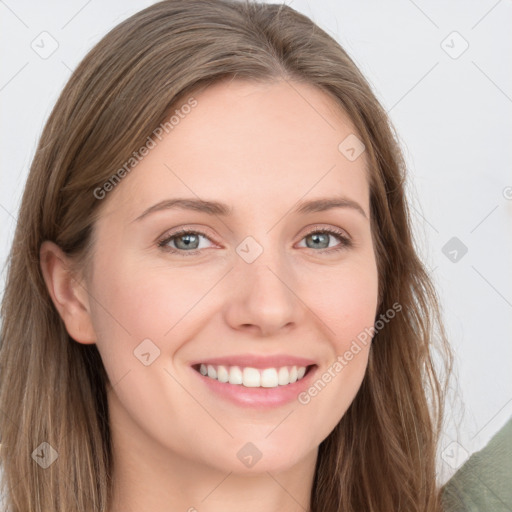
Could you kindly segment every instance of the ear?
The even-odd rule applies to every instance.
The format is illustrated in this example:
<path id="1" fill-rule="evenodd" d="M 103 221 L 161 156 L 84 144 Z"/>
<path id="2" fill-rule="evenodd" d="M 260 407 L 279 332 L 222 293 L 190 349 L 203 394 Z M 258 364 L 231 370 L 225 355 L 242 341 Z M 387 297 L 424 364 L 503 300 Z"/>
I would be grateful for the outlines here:
<path id="1" fill-rule="evenodd" d="M 96 342 L 96 337 L 91 320 L 89 302 L 89 295 L 84 283 L 79 282 L 72 273 L 69 257 L 54 242 L 44 241 L 40 249 L 40 265 L 45 283 L 54 304 L 65 325 L 67 332 L 75 341 L 85 344 L 92 344 Z"/>

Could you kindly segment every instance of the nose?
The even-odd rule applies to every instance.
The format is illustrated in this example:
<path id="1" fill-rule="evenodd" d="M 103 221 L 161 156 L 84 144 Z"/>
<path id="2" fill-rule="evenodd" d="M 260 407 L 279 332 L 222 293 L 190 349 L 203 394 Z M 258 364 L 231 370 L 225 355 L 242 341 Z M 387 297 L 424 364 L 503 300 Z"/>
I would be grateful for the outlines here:
<path id="1" fill-rule="evenodd" d="M 225 307 L 225 319 L 232 329 L 247 331 L 253 331 L 260 336 L 265 337 L 271 336 L 283 330 L 293 329 L 304 314 L 304 305 L 294 290 L 295 281 L 293 273 L 283 257 L 278 257 L 274 251 L 265 250 L 254 262 L 248 263 L 241 258 L 237 259 L 234 270 L 231 274 L 228 292 Z"/>

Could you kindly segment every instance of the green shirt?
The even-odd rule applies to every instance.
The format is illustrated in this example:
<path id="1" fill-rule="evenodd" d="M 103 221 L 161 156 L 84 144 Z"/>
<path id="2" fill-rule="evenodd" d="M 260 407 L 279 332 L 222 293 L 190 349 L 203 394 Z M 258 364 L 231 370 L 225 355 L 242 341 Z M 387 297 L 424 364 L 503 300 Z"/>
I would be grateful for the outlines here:
<path id="1" fill-rule="evenodd" d="M 512 417 L 483 449 L 471 455 L 466 462 L 443 487 L 443 503 L 445 512 L 512 512 Z"/>

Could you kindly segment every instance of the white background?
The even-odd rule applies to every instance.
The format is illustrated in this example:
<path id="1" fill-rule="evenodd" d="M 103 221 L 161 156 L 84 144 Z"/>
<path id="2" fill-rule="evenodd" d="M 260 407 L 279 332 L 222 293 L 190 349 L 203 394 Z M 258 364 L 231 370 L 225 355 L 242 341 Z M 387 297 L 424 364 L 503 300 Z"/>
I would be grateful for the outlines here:
<path id="1" fill-rule="evenodd" d="M 512 415 L 512 381 L 510 369 L 512 358 L 512 115 L 512 2 L 508 0 L 452 1 L 395 0 L 391 1 L 286 0 L 288 4 L 308 16 L 339 41 L 365 74 L 398 130 L 410 169 L 409 188 L 421 253 L 438 286 L 449 336 L 457 356 L 456 367 L 461 395 L 451 409 L 442 444 L 445 456 L 440 459 L 440 477 L 445 480 L 464 460 L 467 454 L 481 449 Z M 53 1 L 0 0 L 0 112 L 0 256 L 2 290 L 5 277 L 5 262 L 11 242 L 23 187 L 42 127 L 72 70 L 95 43 L 119 22 L 154 2 L 138 0 L 87 0 Z M 56 51 L 44 60 L 30 45 L 41 44 L 41 33 L 47 31 L 58 44 Z M 450 261 L 441 249 L 455 236 L 469 249 L 457 262 Z"/>

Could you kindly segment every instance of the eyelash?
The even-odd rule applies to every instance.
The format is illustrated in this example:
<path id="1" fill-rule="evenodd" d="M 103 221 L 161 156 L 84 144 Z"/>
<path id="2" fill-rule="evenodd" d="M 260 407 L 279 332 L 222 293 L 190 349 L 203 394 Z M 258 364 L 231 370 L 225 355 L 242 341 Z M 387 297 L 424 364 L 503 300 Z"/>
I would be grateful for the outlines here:
<path id="1" fill-rule="evenodd" d="M 200 253 L 202 249 L 198 249 L 191 251 L 186 251 L 179 249 L 174 249 L 167 246 L 169 242 L 184 235 L 193 234 L 202 236 L 213 242 L 207 234 L 200 231 L 192 230 L 182 229 L 167 236 L 158 242 L 158 247 L 164 251 L 173 254 L 177 254 L 184 257 L 188 256 L 192 256 Z M 312 234 L 319 233 L 332 235 L 340 239 L 341 243 L 334 248 L 328 248 L 317 251 L 311 248 L 314 252 L 322 254 L 327 253 L 332 253 L 352 247 L 353 243 L 351 239 L 345 236 L 342 231 L 334 228 L 324 228 L 320 229 L 315 229 L 305 234 L 301 241 Z"/>

